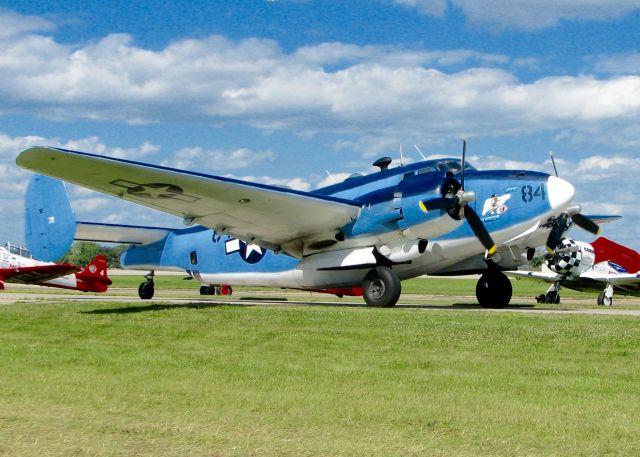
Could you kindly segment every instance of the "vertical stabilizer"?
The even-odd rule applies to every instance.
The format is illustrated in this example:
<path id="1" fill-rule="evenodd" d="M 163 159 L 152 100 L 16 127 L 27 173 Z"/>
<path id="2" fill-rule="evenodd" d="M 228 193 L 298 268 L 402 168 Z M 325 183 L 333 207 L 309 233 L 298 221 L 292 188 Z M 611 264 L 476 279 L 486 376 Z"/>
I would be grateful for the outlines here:
<path id="1" fill-rule="evenodd" d="M 74 239 L 76 228 L 76 221 L 64 183 L 59 180 L 36 174 L 30 180 L 25 197 L 25 241 L 34 258 L 45 261 L 56 261 L 68 251 Z"/>
<path id="2" fill-rule="evenodd" d="M 107 258 L 103 255 L 98 255 L 82 270 L 76 273 L 77 285 L 78 290 L 96 292 L 105 292 L 112 282 L 107 273 Z"/>

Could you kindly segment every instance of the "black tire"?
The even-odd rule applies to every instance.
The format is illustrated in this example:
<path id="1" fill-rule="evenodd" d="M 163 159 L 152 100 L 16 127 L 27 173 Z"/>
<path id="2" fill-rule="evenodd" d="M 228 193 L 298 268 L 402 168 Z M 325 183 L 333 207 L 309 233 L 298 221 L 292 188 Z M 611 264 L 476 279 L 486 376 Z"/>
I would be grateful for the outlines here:
<path id="1" fill-rule="evenodd" d="M 395 272 L 388 267 L 377 267 L 369 272 L 363 282 L 363 296 L 368 306 L 375 307 L 393 307 L 397 302 L 401 293 L 401 282 Z"/>
<path id="2" fill-rule="evenodd" d="M 139 297 L 144 300 L 153 298 L 154 292 L 154 285 L 153 281 L 144 281 L 146 282 L 141 283 L 138 290 Z"/>
<path id="3" fill-rule="evenodd" d="M 549 291 L 545 296 L 545 300 L 544 302 L 548 304 L 559 304 L 560 302 L 560 296 L 558 292 L 556 291 Z"/>
<path id="4" fill-rule="evenodd" d="M 602 291 L 598 296 L 597 300 L 597 304 L 603 306 L 612 306 L 612 298 L 607 298 L 604 291 Z"/>
<path id="5" fill-rule="evenodd" d="M 508 305 L 512 296 L 512 287 L 511 282 L 507 276 L 500 272 L 496 271 L 483 273 L 476 286 L 476 296 L 480 305 L 485 308 L 503 308 Z"/>
<path id="6" fill-rule="evenodd" d="M 210 287 L 208 286 L 201 286 L 200 289 L 200 295 L 210 295 Z"/>

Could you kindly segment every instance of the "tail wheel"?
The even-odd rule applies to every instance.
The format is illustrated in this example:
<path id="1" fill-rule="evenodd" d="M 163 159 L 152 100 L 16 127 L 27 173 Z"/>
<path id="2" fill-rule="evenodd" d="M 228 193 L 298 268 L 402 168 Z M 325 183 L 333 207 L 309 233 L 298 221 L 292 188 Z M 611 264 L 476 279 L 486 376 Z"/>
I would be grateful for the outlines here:
<path id="1" fill-rule="evenodd" d="M 476 296 L 480 305 L 485 308 L 503 308 L 508 305 L 512 296 L 512 286 L 508 277 L 499 271 L 489 271 L 484 273 L 478 281 L 476 287 Z"/>
<path id="2" fill-rule="evenodd" d="M 377 267 L 368 273 L 363 283 L 363 296 L 368 306 L 375 307 L 394 307 L 400 297 L 401 289 L 401 284 L 400 280 L 396 274 L 390 267 Z"/>
<path id="3" fill-rule="evenodd" d="M 140 284 L 138 291 L 139 297 L 144 300 L 145 299 L 150 299 L 153 297 L 154 293 L 154 282 L 150 280 L 149 280 Z"/>

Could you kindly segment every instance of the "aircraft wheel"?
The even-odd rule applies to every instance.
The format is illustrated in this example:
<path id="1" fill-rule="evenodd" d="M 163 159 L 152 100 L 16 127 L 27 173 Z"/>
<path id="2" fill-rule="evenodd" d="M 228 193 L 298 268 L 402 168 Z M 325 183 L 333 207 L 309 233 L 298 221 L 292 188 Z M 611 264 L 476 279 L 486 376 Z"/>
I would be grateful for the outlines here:
<path id="1" fill-rule="evenodd" d="M 560 296 L 558 292 L 556 291 L 549 291 L 545 296 L 545 298 L 544 303 L 553 304 L 559 304 L 560 302 Z"/>
<path id="2" fill-rule="evenodd" d="M 375 307 L 394 307 L 400 297 L 401 289 L 401 284 L 400 280 L 396 274 L 390 267 L 377 267 L 368 273 L 363 283 L 363 296 L 368 306 Z"/>
<path id="3" fill-rule="evenodd" d="M 604 290 L 598 296 L 597 300 L 597 304 L 600 305 L 607 306 L 611 306 L 612 304 L 612 297 L 607 297 Z"/>
<path id="4" fill-rule="evenodd" d="M 228 285 L 224 285 L 220 286 L 220 295 L 224 296 L 231 295 L 232 293 L 232 287 Z"/>
<path id="5" fill-rule="evenodd" d="M 209 295 L 211 294 L 210 287 L 208 286 L 203 286 L 205 285 L 201 286 L 199 291 L 200 295 Z"/>
<path id="6" fill-rule="evenodd" d="M 149 280 L 140 284 L 138 291 L 139 297 L 144 300 L 153 298 L 154 292 L 154 282 Z"/>
<path id="7" fill-rule="evenodd" d="M 512 286 L 508 277 L 499 271 L 490 271 L 482 274 L 476 285 L 476 296 L 480 305 L 485 308 L 503 308 L 509 304 L 512 294 Z"/>

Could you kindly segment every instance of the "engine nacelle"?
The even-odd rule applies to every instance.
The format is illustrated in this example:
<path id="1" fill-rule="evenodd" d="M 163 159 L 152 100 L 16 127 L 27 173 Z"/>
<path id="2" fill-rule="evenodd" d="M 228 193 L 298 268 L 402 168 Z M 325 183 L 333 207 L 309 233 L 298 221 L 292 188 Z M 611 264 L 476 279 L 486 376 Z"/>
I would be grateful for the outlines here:
<path id="1" fill-rule="evenodd" d="M 415 259 L 422 255 L 427 250 L 428 240 L 416 240 L 414 241 L 410 241 L 393 244 L 388 244 L 378 247 L 378 252 L 392 262 L 397 263 L 404 263 Z"/>
<path id="2" fill-rule="evenodd" d="M 555 249 L 553 254 L 549 255 L 546 259 L 546 264 L 549 269 L 565 277 L 577 277 L 583 272 L 594 265 L 595 261 L 595 252 L 592 246 L 588 243 L 578 241 L 568 238 L 563 238 L 560 245 Z"/>

